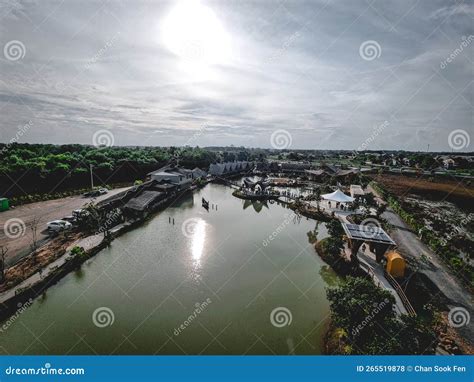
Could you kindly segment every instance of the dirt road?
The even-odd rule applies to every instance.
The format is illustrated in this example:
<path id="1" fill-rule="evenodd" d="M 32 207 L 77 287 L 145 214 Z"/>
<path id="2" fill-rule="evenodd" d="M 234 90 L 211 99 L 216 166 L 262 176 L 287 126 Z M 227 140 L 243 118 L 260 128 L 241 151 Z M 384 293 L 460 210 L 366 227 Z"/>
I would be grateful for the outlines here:
<path id="1" fill-rule="evenodd" d="M 418 272 L 423 274 L 430 279 L 439 291 L 446 299 L 450 308 L 459 307 L 463 307 L 469 311 L 471 317 L 474 317 L 474 305 L 472 295 L 451 272 L 441 258 L 423 243 L 405 222 L 389 206 L 382 216 L 393 228 L 390 232 L 391 237 L 397 243 L 398 249 L 403 256 L 420 266 Z M 474 325 L 470 324 L 458 329 L 469 341 L 473 346 L 474 342 Z M 381 197 L 369 186 L 369 189 L 379 198 Z M 425 255 L 428 262 L 421 261 L 422 255 Z"/>
<path id="2" fill-rule="evenodd" d="M 72 214 L 73 209 L 78 209 L 92 201 L 99 202 L 128 188 L 120 188 L 109 191 L 106 195 L 100 196 L 94 199 L 81 197 L 82 195 L 28 204 L 0 213 L 0 246 L 8 247 L 8 252 L 6 256 L 6 261 L 9 266 L 27 253 L 32 243 L 32 239 L 31 224 L 35 219 L 39 219 L 38 228 L 38 239 L 42 244 L 48 237 L 45 231 L 46 223 L 50 221 L 59 219 Z M 6 221 L 12 232 L 14 223 L 19 231 L 13 231 L 14 234 L 18 232 L 18 237 L 13 238 L 6 235 Z M 18 221 L 10 219 L 20 219 Z"/>

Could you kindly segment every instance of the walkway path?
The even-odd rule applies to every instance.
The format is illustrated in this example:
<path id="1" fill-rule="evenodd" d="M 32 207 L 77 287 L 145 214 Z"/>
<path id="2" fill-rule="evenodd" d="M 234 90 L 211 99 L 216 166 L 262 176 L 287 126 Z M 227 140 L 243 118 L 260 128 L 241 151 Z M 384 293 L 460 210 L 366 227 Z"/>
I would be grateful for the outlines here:
<path id="1" fill-rule="evenodd" d="M 18 293 L 33 286 L 48 276 L 54 271 L 65 264 L 71 255 L 71 250 L 76 246 L 83 247 L 87 251 L 100 244 L 104 237 L 103 234 L 99 234 L 78 240 L 72 243 L 67 249 L 65 254 L 43 268 L 41 272 L 37 272 L 16 286 L 0 294 L 0 304 L 14 297 Z"/>

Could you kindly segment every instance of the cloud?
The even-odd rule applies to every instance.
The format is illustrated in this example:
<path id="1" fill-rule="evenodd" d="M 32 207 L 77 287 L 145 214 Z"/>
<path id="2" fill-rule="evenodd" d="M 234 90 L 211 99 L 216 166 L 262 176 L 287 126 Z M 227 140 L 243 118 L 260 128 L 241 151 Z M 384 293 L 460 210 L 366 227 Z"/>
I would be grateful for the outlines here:
<path id="1" fill-rule="evenodd" d="M 472 35 L 472 4 L 436 0 L 432 2 L 369 3 L 365 1 L 337 2 L 315 0 L 308 2 L 207 2 L 230 36 L 231 54 L 226 60 L 210 65 L 203 65 L 166 48 L 161 31 L 163 21 L 174 5 L 167 2 L 65 2 L 61 4 L 3 3 L 10 12 L 3 17 L 0 29 L 2 48 L 8 41 L 19 40 L 26 46 L 24 59 L 14 62 L 0 56 L 0 140 L 8 141 L 20 126 L 31 119 L 35 125 L 21 139 L 28 142 L 90 143 L 94 132 L 103 128 L 112 129 L 118 145 L 181 145 L 204 126 L 209 129 L 192 141 L 197 145 L 239 145 L 269 147 L 272 132 L 280 128 L 291 132 L 294 148 L 355 149 L 370 136 L 374 127 L 388 120 L 391 125 L 371 144 L 370 149 L 425 149 L 428 142 L 435 151 L 449 149 L 446 137 L 454 127 L 472 132 L 472 47 L 463 51 L 443 69 L 439 66 L 463 42 L 462 37 Z M 370 61 L 360 55 L 360 45 L 369 40 L 377 41 L 381 49 L 379 57 Z"/>

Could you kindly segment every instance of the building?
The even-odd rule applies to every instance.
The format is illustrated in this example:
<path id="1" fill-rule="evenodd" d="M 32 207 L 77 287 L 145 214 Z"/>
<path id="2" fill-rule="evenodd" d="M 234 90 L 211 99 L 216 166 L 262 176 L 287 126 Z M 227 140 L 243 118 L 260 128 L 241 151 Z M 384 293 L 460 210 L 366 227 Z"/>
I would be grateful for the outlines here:
<path id="1" fill-rule="evenodd" d="M 365 193 L 363 189 L 360 185 L 350 185 L 350 194 L 352 198 L 356 199 L 360 199 L 364 197 L 365 195 Z"/>
<path id="2" fill-rule="evenodd" d="M 207 174 L 207 172 L 197 167 L 192 170 L 193 179 L 202 179 L 206 178 Z"/>
<path id="3" fill-rule="evenodd" d="M 170 183 L 177 186 L 181 191 L 190 187 L 194 179 L 193 174 L 193 170 L 185 169 L 178 166 L 173 166 L 169 165 L 171 166 L 166 166 L 148 174 L 151 180 L 158 182 L 163 182 Z"/>
<path id="4" fill-rule="evenodd" d="M 209 169 L 209 173 L 214 176 L 221 176 L 237 174 L 243 172 L 249 171 L 252 167 L 252 163 L 245 161 L 240 161 L 236 162 L 231 162 L 217 163 L 211 164 Z"/>

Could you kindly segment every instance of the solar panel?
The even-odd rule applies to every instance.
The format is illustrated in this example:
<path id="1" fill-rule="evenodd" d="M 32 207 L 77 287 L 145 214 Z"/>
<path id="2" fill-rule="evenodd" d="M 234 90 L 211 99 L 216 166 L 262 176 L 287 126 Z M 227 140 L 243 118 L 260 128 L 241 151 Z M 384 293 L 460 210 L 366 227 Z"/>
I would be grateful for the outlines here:
<path id="1" fill-rule="evenodd" d="M 352 239 L 383 243 L 395 245 L 396 244 L 381 227 L 376 226 L 375 224 L 361 225 L 342 223 L 344 229 L 348 237 Z"/>

